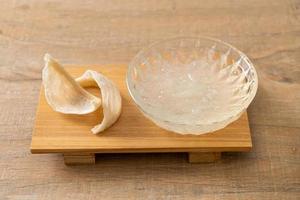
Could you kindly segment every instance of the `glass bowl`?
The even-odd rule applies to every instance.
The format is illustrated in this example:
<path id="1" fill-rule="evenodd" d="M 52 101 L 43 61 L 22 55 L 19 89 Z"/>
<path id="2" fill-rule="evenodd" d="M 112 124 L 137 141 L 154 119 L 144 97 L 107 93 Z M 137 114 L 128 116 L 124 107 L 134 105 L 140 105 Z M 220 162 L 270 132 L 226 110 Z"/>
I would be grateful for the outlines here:
<path id="1" fill-rule="evenodd" d="M 138 107 L 146 117 L 162 128 L 181 134 L 193 134 L 198 135 L 214 131 L 223 128 L 230 123 L 238 119 L 242 113 L 246 110 L 256 94 L 258 82 L 256 71 L 251 62 L 246 55 L 231 45 L 216 39 L 205 37 L 197 38 L 177 38 L 155 43 L 140 51 L 133 59 L 129 65 L 127 76 L 127 86 L 130 94 Z"/>

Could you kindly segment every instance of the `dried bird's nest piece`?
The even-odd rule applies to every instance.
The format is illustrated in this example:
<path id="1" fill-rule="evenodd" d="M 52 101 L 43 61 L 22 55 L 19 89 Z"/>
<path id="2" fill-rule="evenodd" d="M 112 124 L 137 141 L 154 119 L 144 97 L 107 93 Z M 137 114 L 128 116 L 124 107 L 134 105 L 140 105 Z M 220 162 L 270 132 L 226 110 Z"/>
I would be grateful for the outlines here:
<path id="1" fill-rule="evenodd" d="M 64 69 L 62 65 L 61 65 L 48 54 L 46 54 L 44 58 L 45 62 L 45 66 L 43 70 L 42 77 L 46 99 L 48 103 L 54 111 L 66 114 L 87 114 L 93 112 L 102 105 L 104 117 L 101 123 L 90 130 L 95 134 L 96 134 L 111 126 L 118 118 L 121 112 L 121 97 L 119 91 L 112 81 L 96 71 L 88 70 L 81 76 L 74 80 Z M 89 87 L 92 86 L 96 86 L 100 88 L 101 92 L 101 99 L 93 95 L 84 89 L 83 87 Z"/>

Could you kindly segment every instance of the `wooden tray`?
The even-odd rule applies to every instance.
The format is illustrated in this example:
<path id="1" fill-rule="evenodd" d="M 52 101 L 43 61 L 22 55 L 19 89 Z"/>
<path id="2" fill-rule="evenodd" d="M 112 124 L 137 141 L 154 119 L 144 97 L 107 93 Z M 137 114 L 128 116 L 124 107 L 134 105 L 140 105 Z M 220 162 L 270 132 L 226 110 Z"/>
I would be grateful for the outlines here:
<path id="1" fill-rule="evenodd" d="M 188 135 L 184 136 L 163 130 L 142 115 L 135 105 L 128 92 L 126 86 L 125 81 L 127 65 L 108 65 L 106 66 L 91 66 L 85 67 L 77 66 L 70 66 L 66 68 L 70 73 L 76 77 L 80 75 L 87 69 L 91 69 L 102 73 L 113 80 L 118 86 L 121 92 L 123 104 L 122 113 L 118 121 L 111 127 L 104 132 L 97 135 L 92 134 L 90 130 L 93 126 L 99 123 L 102 117 L 102 113 L 101 109 L 87 115 L 67 115 L 54 112 L 48 105 L 45 99 L 43 87 L 41 88 L 40 97 L 36 115 L 36 119 L 32 137 L 31 152 L 35 154 L 42 153 L 63 153 L 65 164 L 91 164 L 95 163 L 95 153 L 126 153 L 130 152 L 134 153 L 145 152 L 189 152 L 189 162 L 211 162 L 220 158 L 221 152 L 238 151 L 249 151 L 252 146 L 251 138 L 248 121 L 247 113 L 243 114 L 240 119 L 221 130 L 211 133 L 199 136 Z M 97 88 L 88 89 L 95 94 L 100 93 Z"/>

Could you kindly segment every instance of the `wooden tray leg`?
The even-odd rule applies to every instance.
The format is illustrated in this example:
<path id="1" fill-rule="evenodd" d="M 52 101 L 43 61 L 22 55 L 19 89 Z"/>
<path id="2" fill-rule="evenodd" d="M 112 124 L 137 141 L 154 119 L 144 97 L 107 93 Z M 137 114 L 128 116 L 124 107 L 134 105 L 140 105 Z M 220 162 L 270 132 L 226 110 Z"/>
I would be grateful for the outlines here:
<path id="1" fill-rule="evenodd" d="M 65 153 L 63 154 L 64 158 L 64 163 L 67 165 L 82 165 L 95 164 L 95 154 L 93 153 Z"/>
<path id="2" fill-rule="evenodd" d="M 206 163 L 215 162 L 221 158 L 221 152 L 189 152 L 188 154 L 189 162 L 192 163 Z"/>

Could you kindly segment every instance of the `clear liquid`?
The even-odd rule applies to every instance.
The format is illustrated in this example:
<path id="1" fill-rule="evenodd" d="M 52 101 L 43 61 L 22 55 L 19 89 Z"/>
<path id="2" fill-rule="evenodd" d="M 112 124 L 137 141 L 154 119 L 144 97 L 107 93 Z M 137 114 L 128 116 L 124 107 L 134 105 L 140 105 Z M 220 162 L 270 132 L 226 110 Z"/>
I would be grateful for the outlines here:
<path id="1" fill-rule="evenodd" d="M 166 62 L 148 69 L 145 73 L 151 73 L 153 76 L 142 76 L 142 80 L 137 86 L 143 102 L 147 102 L 146 106 L 149 113 L 156 115 L 162 119 L 166 119 L 180 123 L 208 123 L 225 119 L 235 113 L 239 112 L 239 105 L 245 100 L 244 96 L 245 92 L 243 88 L 245 81 L 245 77 L 238 65 L 234 65 L 226 66 L 227 58 L 217 62 L 214 60 L 195 61 L 188 64 L 171 64 Z"/>

